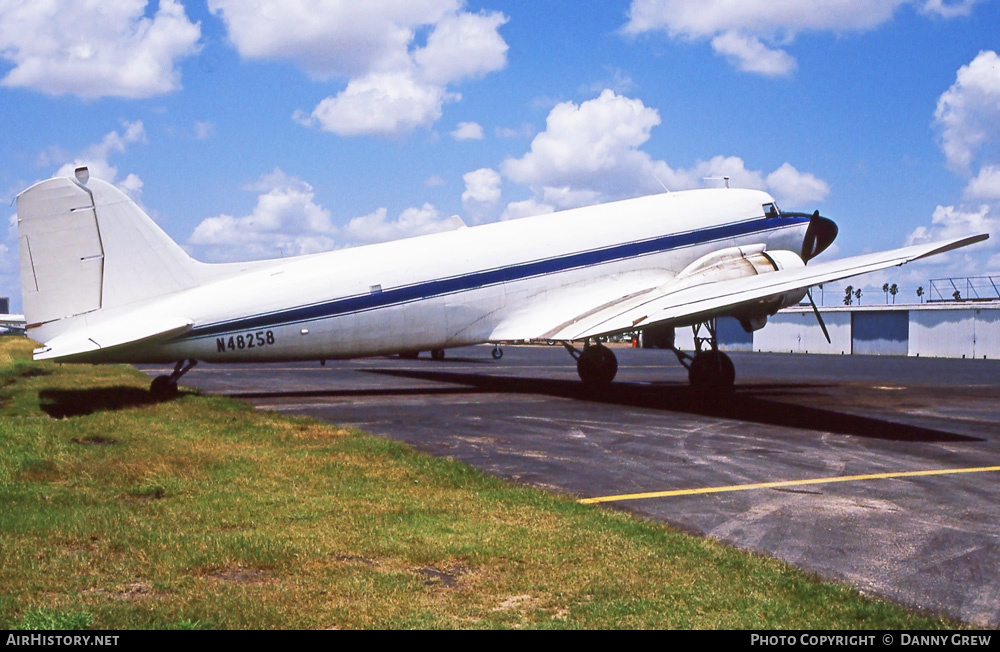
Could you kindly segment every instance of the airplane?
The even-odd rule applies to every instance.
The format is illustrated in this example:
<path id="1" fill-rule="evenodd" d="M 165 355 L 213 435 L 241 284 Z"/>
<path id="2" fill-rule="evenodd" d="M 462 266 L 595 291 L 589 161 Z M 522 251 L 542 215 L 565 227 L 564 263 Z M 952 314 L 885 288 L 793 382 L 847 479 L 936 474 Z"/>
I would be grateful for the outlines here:
<path id="1" fill-rule="evenodd" d="M 26 321 L 24 315 L 16 314 L 5 314 L 0 314 L 0 335 L 21 335 L 25 334 Z"/>
<path id="2" fill-rule="evenodd" d="M 34 359 L 86 363 L 174 363 L 174 372 L 153 379 L 150 391 L 161 398 L 177 395 L 177 382 L 200 361 L 214 363 L 326 360 L 432 351 L 440 358 L 446 348 L 512 341 L 558 341 L 574 356 L 581 381 L 598 389 L 614 381 L 617 358 L 596 338 L 650 328 L 694 327 L 696 334 L 697 349 L 692 356 L 669 345 L 687 370 L 692 389 L 707 396 L 734 388 L 734 364 L 718 347 L 713 321 L 720 316 L 735 316 L 748 332 L 761 328 L 778 309 L 800 303 L 812 286 L 913 261 L 985 240 L 984 234 L 824 262 L 812 261 L 837 238 L 838 225 L 821 215 L 781 211 L 770 194 L 758 190 L 711 188 L 664 193 L 383 243 L 297 257 L 240 263 L 207 264 L 194 260 L 119 189 L 78 167 L 73 177 L 56 177 L 33 185 L 16 197 L 23 305 L 28 335 L 43 346 L 34 350 Z"/>

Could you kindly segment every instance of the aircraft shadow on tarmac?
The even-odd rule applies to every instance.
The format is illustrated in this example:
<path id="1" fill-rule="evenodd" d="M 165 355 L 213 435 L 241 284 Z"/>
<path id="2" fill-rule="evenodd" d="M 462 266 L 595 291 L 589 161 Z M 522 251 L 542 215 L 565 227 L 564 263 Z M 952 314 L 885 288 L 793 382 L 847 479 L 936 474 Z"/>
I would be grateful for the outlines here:
<path id="1" fill-rule="evenodd" d="M 369 373 L 436 382 L 449 383 L 450 387 L 438 387 L 338 390 L 315 390 L 280 392 L 237 392 L 227 394 L 236 399 L 288 398 L 338 398 L 390 396 L 424 396 L 491 393 L 504 394 L 531 394 L 649 409 L 731 419 L 776 426 L 836 433 L 890 441 L 917 442 L 964 442 L 985 441 L 981 438 L 882 419 L 771 399 L 767 397 L 794 394 L 799 400 L 810 399 L 821 405 L 824 395 L 819 391 L 824 385 L 792 384 L 737 386 L 735 393 L 723 400 L 707 400 L 693 393 L 686 384 L 646 384 L 614 383 L 596 391 L 575 380 L 569 380 L 500 376 L 462 372 L 383 368 L 363 370 Z M 145 389 L 123 386 L 79 390 L 46 389 L 39 393 L 40 409 L 55 419 L 87 415 L 100 411 L 125 409 L 161 402 Z"/>
<path id="2" fill-rule="evenodd" d="M 599 389 L 590 388 L 575 380 L 525 378 L 442 371 L 366 369 L 370 373 L 463 385 L 481 393 L 538 394 L 570 399 L 739 420 L 769 425 L 821 431 L 883 440 L 911 442 L 972 442 L 984 439 L 914 425 L 781 401 L 769 400 L 767 396 L 795 391 L 801 400 L 803 391 L 823 386 L 803 384 L 777 384 L 737 387 L 735 392 L 724 400 L 706 399 L 696 394 L 685 384 L 645 384 L 615 383 Z M 822 393 L 816 391 L 814 400 L 818 403 L 824 399 Z M 458 393 L 462 389 L 454 388 L 449 393 Z"/>

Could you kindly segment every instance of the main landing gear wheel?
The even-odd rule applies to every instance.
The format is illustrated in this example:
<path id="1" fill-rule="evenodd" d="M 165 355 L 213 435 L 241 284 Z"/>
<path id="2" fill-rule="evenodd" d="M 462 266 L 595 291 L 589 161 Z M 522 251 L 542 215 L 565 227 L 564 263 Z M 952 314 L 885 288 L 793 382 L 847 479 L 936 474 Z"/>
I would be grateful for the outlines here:
<path id="1" fill-rule="evenodd" d="M 431 358 L 436 361 L 444 360 L 445 356 L 445 349 L 435 349 L 431 351 Z"/>
<path id="2" fill-rule="evenodd" d="M 585 347 L 579 354 L 577 358 L 577 370 L 580 378 L 587 385 L 596 387 L 609 385 L 616 376 L 618 365 L 614 353 L 608 348 L 601 344 L 596 344 Z"/>
<path id="3" fill-rule="evenodd" d="M 729 356 L 719 350 L 705 350 L 696 354 L 691 362 L 689 369 L 689 381 L 692 388 L 696 391 L 707 395 L 712 392 L 728 392 L 733 390 L 735 379 L 735 368 Z"/>

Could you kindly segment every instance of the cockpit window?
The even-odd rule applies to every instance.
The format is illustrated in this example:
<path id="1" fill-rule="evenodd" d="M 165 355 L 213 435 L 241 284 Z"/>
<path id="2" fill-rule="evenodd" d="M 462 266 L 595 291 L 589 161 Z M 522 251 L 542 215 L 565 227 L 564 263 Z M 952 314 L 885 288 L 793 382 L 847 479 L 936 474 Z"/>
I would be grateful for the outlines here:
<path id="1" fill-rule="evenodd" d="M 763 205 L 763 209 L 765 217 L 771 218 L 776 217 L 781 213 L 775 203 L 768 203 Z"/>

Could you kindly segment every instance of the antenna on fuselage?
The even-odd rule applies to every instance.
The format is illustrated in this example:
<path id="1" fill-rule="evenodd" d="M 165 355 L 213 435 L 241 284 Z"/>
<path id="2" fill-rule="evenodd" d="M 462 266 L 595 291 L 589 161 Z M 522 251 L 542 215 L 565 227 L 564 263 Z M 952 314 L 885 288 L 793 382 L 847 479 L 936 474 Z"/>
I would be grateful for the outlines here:
<path id="1" fill-rule="evenodd" d="M 664 190 L 665 192 L 670 193 L 671 191 L 667 187 L 659 178 L 654 175 L 652 175 L 655 180 L 659 183 Z"/>
<path id="2" fill-rule="evenodd" d="M 730 176 L 723 176 L 721 177 L 703 177 L 703 181 L 713 181 L 724 180 L 725 188 L 728 189 L 730 188 Z"/>

